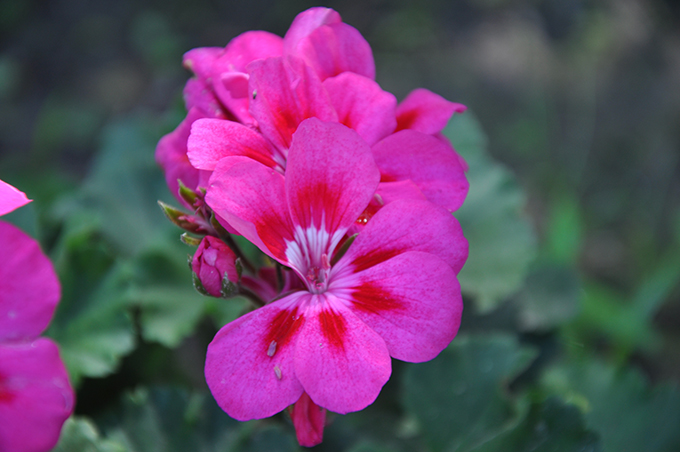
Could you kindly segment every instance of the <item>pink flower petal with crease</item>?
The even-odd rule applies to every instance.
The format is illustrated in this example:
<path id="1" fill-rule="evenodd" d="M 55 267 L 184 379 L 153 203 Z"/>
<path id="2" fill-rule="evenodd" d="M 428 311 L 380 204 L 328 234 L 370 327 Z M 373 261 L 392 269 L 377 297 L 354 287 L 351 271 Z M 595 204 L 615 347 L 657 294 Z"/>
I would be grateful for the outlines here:
<path id="1" fill-rule="evenodd" d="M 293 237 L 293 229 L 286 200 L 284 176 L 278 172 L 249 158 L 240 156 L 223 158 L 217 165 L 213 174 L 206 195 L 206 203 L 239 233 L 259 247 L 264 252 L 285 265 L 287 261 L 285 253 L 286 247 L 286 240 L 291 241 Z"/>
<path id="2" fill-rule="evenodd" d="M 352 276 L 358 279 L 351 296 L 353 300 L 352 311 L 364 322 L 384 339 L 392 357 L 409 362 L 423 362 L 434 358 L 448 345 L 455 336 L 459 328 L 463 306 L 460 287 L 454 272 L 446 263 L 434 255 L 417 251 L 410 251 L 398 255 Z"/>
<path id="3" fill-rule="evenodd" d="M 12 186 L 0 180 L 0 215 L 4 215 L 30 202 L 24 193 Z"/>
<path id="4" fill-rule="evenodd" d="M 333 294 L 310 294 L 310 307 L 306 313 L 306 322 L 299 332 L 295 352 L 295 369 L 298 379 L 314 403 L 331 411 L 343 414 L 363 409 L 374 401 L 391 374 L 391 361 L 385 341 L 346 307 L 345 301 L 337 299 Z"/>
<path id="5" fill-rule="evenodd" d="M 281 411 L 298 400 L 304 391 L 296 376 L 294 365 L 295 344 L 300 331 L 306 320 L 298 314 L 295 302 L 305 293 L 299 292 L 286 298 L 267 305 L 228 324 L 219 331 L 208 348 L 205 367 L 206 381 L 219 406 L 232 417 L 241 421 L 269 417 Z"/>
<path id="6" fill-rule="evenodd" d="M 50 339 L 40 338 L 32 342 L 6 343 L 0 345 L 0 420 L 0 450 L 16 452 L 35 452 L 51 450 L 57 442 L 63 424 L 73 411 L 74 403 L 74 394 L 68 380 L 67 372 L 59 356 L 57 346 Z"/>
<path id="7" fill-rule="evenodd" d="M 395 111 L 396 105 L 396 98 L 392 94 L 382 90 L 376 82 L 370 79 L 351 72 L 344 72 L 337 76 L 326 79 L 323 83 L 337 112 L 339 122 L 357 131 L 362 138 L 371 146 L 394 131 L 396 127 Z"/>
<path id="8" fill-rule="evenodd" d="M 174 131 L 161 138 L 156 148 L 155 155 L 156 161 L 163 170 L 165 174 L 166 182 L 172 194 L 184 205 L 193 210 L 192 206 L 189 206 L 185 200 L 179 196 L 179 187 L 178 180 L 181 180 L 184 185 L 191 189 L 195 189 L 199 186 L 200 178 L 200 171 L 192 166 L 187 155 L 187 143 L 193 122 L 205 116 L 203 112 L 197 108 L 192 108 L 188 113 L 186 117 L 178 126 Z"/>
<path id="9" fill-rule="evenodd" d="M 343 23 L 336 23 L 328 25 L 321 26 L 300 41 L 296 50 L 296 54 L 304 59 L 316 72 L 321 80 L 334 76 L 346 71 L 355 73 L 371 79 L 375 79 L 375 65 L 371 48 L 360 32 L 350 25 Z"/>
<path id="10" fill-rule="evenodd" d="M 304 119 L 315 117 L 325 121 L 337 121 L 337 116 L 326 91 L 314 71 L 299 58 L 289 57 L 285 58 L 271 58 L 255 61 L 248 66 L 250 77 L 249 87 L 250 99 L 250 113 L 255 118 L 262 133 L 268 139 L 279 149 L 284 150 L 289 148 L 293 133 Z"/>
<path id="11" fill-rule="evenodd" d="M 300 41 L 319 27 L 327 24 L 340 23 L 342 19 L 339 13 L 329 8 L 321 7 L 314 7 L 306 10 L 297 15 L 283 38 L 284 46 L 284 52 L 289 55 L 294 54 Z"/>
<path id="12" fill-rule="evenodd" d="M 249 128 L 233 121 L 206 118 L 197 120 L 193 123 L 187 145 L 189 159 L 193 167 L 203 170 L 213 171 L 218 162 L 223 158 L 229 156 L 243 156 L 251 158 L 273 169 L 277 164 L 273 159 L 271 146 L 261 135 Z"/>
<path id="13" fill-rule="evenodd" d="M 468 108 L 461 104 L 451 102 L 436 94 L 424 88 L 420 88 L 411 92 L 399 105 L 396 110 L 397 120 L 397 131 L 406 129 L 410 129 L 432 135 L 442 131 L 454 113 L 462 113 Z"/>
<path id="14" fill-rule="evenodd" d="M 40 248 L 38 242 L 11 224 L 0 221 L 0 235 L 3 239 L 3 244 L 0 248 L 0 315 L 0 341 L 35 338 L 42 333 L 49 323 L 60 298 L 61 289 L 53 265 Z"/>
<path id="15" fill-rule="evenodd" d="M 429 200 L 452 211 L 457 210 L 463 203 L 467 194 L 469 185 L 459 158 L 452 149 L 436 137 L 412 130 L 403 130 L 387 137 L 372 147 L 373 155 L 382 175 L 381 182 L 387 182 L 405 180 L 410 180 L 417 185 Z"/>
<path id="16" fill-rule="evenodd" d="M 343 261 L 348 260 L 358 273 L 406 251 L 421 251 L 438 256 L 458 274 L 468 257 L 468 242 L 464 237 L 459 222 L 446 210 L 427 201 L 399 200 L 391 203 L 379 210 L 356 239 L 343 258 Z"/>
<path id="17" fill-rule="evenodd" d="M 368 205 L 378 184 L 380 176 L 369 147 L 355 131 L 336 123 L 325 123 L 312 117 L 302 123 L 293 137 L 293 142 L 289 154 L 286 173 L 286 187 L 291 214 L 294 223 L 305 228 L 312 226 L 320 227 L 323 223 L 327 232 L 334 232 L 347 229 Z"/>
<path id="18" fill-rule="evenodd" d="M 201 117 L 227 118 L 225 112 L 216 97 L 212 89 L 206 85 L 204 81 L 196 78 L 192 78 L 186 82 L 183 94 L 187 110 L 190 111 L 195 108 L 201 112 Z"/>

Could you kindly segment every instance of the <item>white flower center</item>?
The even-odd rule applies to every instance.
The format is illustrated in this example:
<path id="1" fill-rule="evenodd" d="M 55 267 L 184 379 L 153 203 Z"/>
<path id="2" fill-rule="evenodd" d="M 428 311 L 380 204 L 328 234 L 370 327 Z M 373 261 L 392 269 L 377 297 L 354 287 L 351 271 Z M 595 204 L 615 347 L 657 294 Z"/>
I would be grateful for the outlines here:
<path id="1" fill-rule="evenodd" d="M 332 235 L 323 228 L 319 229 L 313 226 L 304 229 L 298 225 L 294 232 L 294 241 L 287 241 L 286 256 L 291 266 L 305 283 L 309 291 L 313 293 L 324 293 L 328 287 L 331 266 L 330 261 L 333 252 L 344 234 L 344 231 L 335 231 Z"/>

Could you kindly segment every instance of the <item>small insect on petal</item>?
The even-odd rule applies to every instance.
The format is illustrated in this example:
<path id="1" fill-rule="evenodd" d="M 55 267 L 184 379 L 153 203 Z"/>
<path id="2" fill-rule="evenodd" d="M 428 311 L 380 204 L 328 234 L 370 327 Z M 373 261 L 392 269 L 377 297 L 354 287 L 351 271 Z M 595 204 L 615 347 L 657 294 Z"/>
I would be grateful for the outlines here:
<path id="1" fill-rule="evenodd" d="M 274 368 L 274 372 L 278 380 L 281 380 L 282 378 L 282 374 L 281 369 L 277 366 L 279 365 L 275 365 Z"/>
<path id="2" fill-rule="evenodd" d="M 272 341 L 269 346 L 267 351 L 267 355 L 270 357 L 273 357 L 276 351 L 277 344 L 276 341 Z"/>

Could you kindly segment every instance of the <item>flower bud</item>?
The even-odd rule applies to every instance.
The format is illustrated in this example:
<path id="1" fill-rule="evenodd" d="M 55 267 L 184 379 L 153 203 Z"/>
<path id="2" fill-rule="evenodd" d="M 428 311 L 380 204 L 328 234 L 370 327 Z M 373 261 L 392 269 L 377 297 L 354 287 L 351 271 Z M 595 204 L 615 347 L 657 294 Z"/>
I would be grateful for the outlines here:
<path id="1" fill-rule="evenodd" d="M 293 405 L 289 407 L 289 413 L 296 431 L 297 438 L 300 445 L 306 447 L 311 447 L 320 444 L 323 439 L 323 431 L 325 426 L 326 416 L 326 409 L 319 406 L 314 403 L 306 392 L 303 392 L 299 400 Z"/>
<path id="2" fill-rule="evenodd" d="M 240 273 L 237 262 L 237 258 L 233 251 L 223 242 L 218 238 L 211 236 L 206 236 L 202 240 L 193 258 L 191 266 L 194 273 L 207 293 L 213 296 L 217 297 L 233 295 L 236 290 L 239 281 Z"/>

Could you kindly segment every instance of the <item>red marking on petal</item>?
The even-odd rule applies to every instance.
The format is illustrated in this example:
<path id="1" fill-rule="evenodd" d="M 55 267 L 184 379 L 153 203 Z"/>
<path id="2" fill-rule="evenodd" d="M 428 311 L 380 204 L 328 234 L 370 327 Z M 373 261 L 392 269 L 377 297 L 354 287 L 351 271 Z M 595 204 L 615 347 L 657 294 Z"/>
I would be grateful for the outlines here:
<path id="1" fill-rule="evenodd" d="M 403 306 L 397 298 L 391 293 L 378 286 L 371 282 L 366 282 L 357 287 L 351 295 L 354 300 L 354 306 L 361 310 L 376 313 L 401 309 Z"/>
<path id="2" fill-rule="evenodd" d="M 10 403 L 15 398 L 15 394 L 5 387 L 4 387 L 6 379 L 6 377 L 1 374 L 0 375 L 0 403 Z"/>
<path id="3" fill-rule="evenodd" d="M 366 254 L 357 257 L 352 263 L 355 268 L 355 273 L 357 273 L 372 267 L 400 254 L 405 250 L 396 248 L 394 249 L 386 249 L 374 250 Z"/>
<path id="4" fill-rule="evenodd" d="M 304 315 L 297 315 L 298 311 L 297 306 L 290 311 L 283 310 L 274 318 L 267 333 L 264 337 L 263 351 L 270 357 L 275 356 L 276 350 L 279 350 L 288 343 L 295 334 L 304 323 Z"/>
<path id="5" fill-rule="evenodd" d="M 332 187 L 323 183 L 318 183 L 301 188 L 297 195 L 298 202 L 297 213 L 301 222 L 301 226 L 306 227 L 314 226 L 319 227 L 326 226 L 328 231 L 335 231 L 338 226 L 338 218 L 343 212 L 339 212 L 338 201 L 341 195 L 334 192 Z M 325 219 L 325 224 L 322 224 L 322 219 Z M 336 216 L 337 213 L 341 214 Z"/>
<path id="6" fill-rule="evenodd" d="M 395 133 L 401 130 L 408 129 L 412 128 L 412 126 L 418 118 L 421 112 L 417 110 L 411 110 L 404 112 L 397 116 L 397 127 Z"/>
<path id="7" fill-rule="evenodd" d="M 321 329 L 328 342 L 333 346 L 340 349 L 344 349 L 344 339 L 346 330 L 346 326 L 344 318 L 333 311 L 329 309 L 323 309 L 319 315 L 319 320 L 321 325 Z"/>

